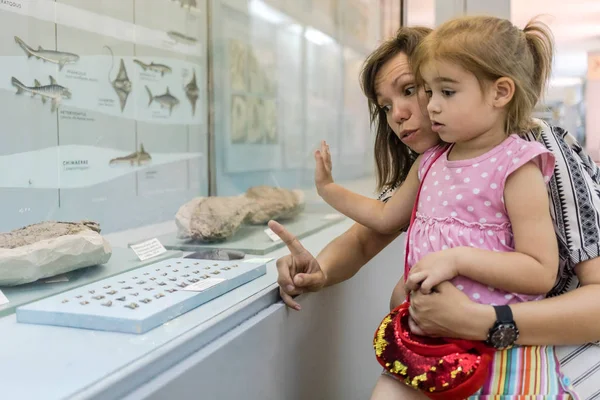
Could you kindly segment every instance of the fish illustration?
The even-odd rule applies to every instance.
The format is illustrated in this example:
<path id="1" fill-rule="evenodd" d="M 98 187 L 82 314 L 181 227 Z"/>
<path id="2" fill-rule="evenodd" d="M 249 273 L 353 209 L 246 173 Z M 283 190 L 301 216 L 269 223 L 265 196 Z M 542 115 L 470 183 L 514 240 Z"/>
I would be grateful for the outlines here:
<path id="1" fill-rule="evenodd" d="M 150 163 L 152 159 L 149 153 L 145 151 L 143 144 L 140 144 L 140 150 L 123 157 L 118 157 L 110 160 L 109 165 L 125 164 L 129 164 L 133 167 L 136 163 L 139 166 Z"/>
<path id="2" fill-rule="evenodd" d="M 196 43 L 197 39 L 193 37 L 185 35 L 181 33 L 174 31 L 170 31 L 166 33 L 169 37 L 177 42 L 185 44 L 192 45 Z"/>
<path id="3" fill-rule="evenodd" d="M 111 83 L 110 78 L 114 64 L 114 55 L 112 51 L 108 46 L 104 46 L 109 50 L 113 59 L 110 70 L 108 74 L 108 80 L 111 85 L 114 89 L 119 99 L 121 111 L 123 112 L 129 95 L 132 89 L 132 84 L 128 77 L 123 58 L 121 58 L 119 70 L 117 75 L 115 79 Z"/>
<path id="4" fill-rule="evenodd" d="M 196 103 L 198 99 L 199 95 L 199 89 L 197 85 L 195 70 L 194 68 L 193 72 L 193 76 L 191 80 L 185 87 L 185 91 L 186 95 L 190 102 L 192 106 L 192 115 L 195 115 L 196 107 Z"/>
<path id="5" fill-rule="evenodd" d="M 139 65 L 144 71 L 148 70 L 159 73 L 160 73 L 163 77 L 165 73 L 169 73 L 172 72 L 172 68 L 168 66 L 163 64 L 157 64 L 153 62 L 152 61 L 149 65 L 139 60 L 135 59 L 134 58 L 133 62 Z"/>
<path id="6" fill-rule="evenodd" d="M 148 106 L 150 106 L 154 100 L 155 101 L 160 104 L 162 108 L 169 108 L 169 115 L 171 115 L 173 109 L 178 103 L 179 105 L 179 100 L 170 94 L 169 88 L 166 89 L 166 93 L 157 96 L 153 96 L 151 90 L 146 85 L 145 87 L 149 96 L 149 101 Z"/>
<path id="7" fill-rule="evenodd" d="M 59 65 L 59 72 L 63 68 L 65 64 L 70 63 L 76 63 L 79 59 L 79 55 L 72 53 L 65 52 L 52 50 L 46 50 L 39 46 L 37 50 L 36 50 L 29 46 L 21 39 L 17 36 L 14 36 L 15 41 L 26 53 L 28 58 L 35 57 L 42 60 L 57 64 Z"/>
<path id="8" fill-rule="evenodd" d="M 44 105 L 49 98 L 51 101 L 51 112 L 56 111 L 63 98 L 70 99 L 71 97 L 71 93 L 69 89 L 57 84 L 56 80 L 50 75 L 50 84 L 48 85 L 41 86 L 37 78 L 34 82 L 34 86 L 30 87 L 26 86 L 16 78 L 12 76 L 11 82 L 17 89 L 16 94 L 21 94 L 24 92 L 28 92 L 32 94 L 32 97 L 39 95 Z"/>
<path id="9" fill-rule="evenodd" d="M 171 0 L 172 2 L 179 3 L 182 8 L 186 7 L 189 9 L 193 8 L 197 8 L 197 0 Z"/>

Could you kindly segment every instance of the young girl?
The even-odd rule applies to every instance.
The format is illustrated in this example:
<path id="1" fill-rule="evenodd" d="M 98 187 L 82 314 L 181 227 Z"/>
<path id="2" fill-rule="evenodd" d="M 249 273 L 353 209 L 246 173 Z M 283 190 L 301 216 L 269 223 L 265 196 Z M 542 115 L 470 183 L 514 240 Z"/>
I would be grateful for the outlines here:
<path id="1" fill-rule="evenodd" d="M 427 150 L 414 164 L 405 182 L 386 204 L 350 192 L 333 183 L 328 148 L 324 142 L 315 155 L 317 166 L 315 177 L 318 193 L 333 207 L 361 224 L 381 232 L 393 232 L 408 226 L 417 194 L 416 214 L 408 232 L 406 289 L 429 293 L 435 285 L 449 279 L 475 301 L 495 305 L 539 299 L 553 287 L 558 269 L 558 253 L 545 186 L 553 172 L 554 158 L 541 144 L 524 141 L 513 132 L 524 132 L 532 127 L 530 115 L 549 77 L 552 58 L 552 36 L 542 25 L 531 23 L 522 31 L 506 20 L 490 17 L 468 17 L 452 20 L 442 25 L 422 42 L 411 61 L 417 79 L 422 82 L 429 100 L 427 110 L 434 130 L 446 144 Z M 552 347 L 520 347 L 497 352 L 479 395 L 537 395 L 546 398 L 570 398 L 561 378 Z M 398 398 L 421 398 L 425 396 L 409 387 L 423 391 L 427 388 L 418 380 L 406 381 L 406 375 L 414 366 L 405 360 L 385 366 L 389 373 L 408 384 L 397 384 Z M 514 380 L 514 393 L 495 393 L 499 381 Z M 380 357 L 382 348 L 393 349 L 397 342 L 383 339 L 375 346 Z M 391 318 L 385 318 L 380 329 L 390 324 Z M 381 104 L 389 114 L 388 105 Z"/>

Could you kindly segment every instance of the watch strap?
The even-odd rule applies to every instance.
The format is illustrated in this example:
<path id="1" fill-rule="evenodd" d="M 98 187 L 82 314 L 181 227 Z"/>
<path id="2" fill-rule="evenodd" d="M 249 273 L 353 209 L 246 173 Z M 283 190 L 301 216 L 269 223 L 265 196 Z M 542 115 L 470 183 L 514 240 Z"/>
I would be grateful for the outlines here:
<path id="1" fill-rule="evenodd" d="M 496 315 L 497 319 L 497 323 L 504 324 L 514 324 L 513 315 L 510 306 L 506 305 L 502 305 L 500 306 L 494 306 L 494 308 Z"/>

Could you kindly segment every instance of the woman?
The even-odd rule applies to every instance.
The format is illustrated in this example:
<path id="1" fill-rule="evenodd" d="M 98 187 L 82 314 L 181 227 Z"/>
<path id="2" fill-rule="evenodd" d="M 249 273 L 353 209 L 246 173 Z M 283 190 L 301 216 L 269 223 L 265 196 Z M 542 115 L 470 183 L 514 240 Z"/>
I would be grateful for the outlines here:
<path id="1" fill-rule="evenodd" d="M 540 301 L 523 303 L 511 306 L 513 316 L 520 333 L 518 344 L 544 345 L 561 345 L 586 343 L 600 339 L 600 319 L 594 317 L 600 314 L 600 217 L 599 170 L 572 137 L 561 129 L 542 124 L 541 136 L 531 132 L 529 140 L 538 139 L 557 157 L 557 168 L 550 189 L 555 229 L 559 243 L 561 266 L 560 279 L 548 298 Z M 433 132 L 426 112 L 421 109 L 408 59 L 417 45 L 431 30 L 425 28 L 401 28 L 395 38 L 382 44 L 367 60 L 361 77 L 363 90 L 368 98 L 373 122 L 377 128 L 376 147 L 386 147 L 390 158 L 377 160 L 379 189 L 390 188 L 379 197 L 384 201 L 404 178 L 414 158 L 409 148 L 418 153 L 422 152 L 438 142 L 439 138 Z M 356 224 L 329 244 L 315 259 L 292 235 L 277 223 L 270 223 L 270 228 L 287 243 L 291 253 L 277 261 L 281 297 L 287 305 L 299 310 L 300 306 L 291 297 L 307 291 L 316 291 L 350 278 L 367 262 L 398 236 L 400 232 L 390 235 L 379 234 L 363 226 Z M 414 294 L 411 299 L 411 315 L 417 325 L 412 329 L 417 333 L 477 340 L 485 340 L 497 320 L 493 307 L 474 303 L 449 283 L 438 285 L 436 293 L 430 295 Z M 386 386 L 391 378 L 381 376 L 372 398 L 386 398 Z M 581 373 L 582 356 L 579 351 L 577 374 Z M 595 348 L 585 346 L 582 351 L 595 352 Z M 403 299 L 392 299 L 393 306 Z M 563 371 L 575 378 L 567 367 Z"/>

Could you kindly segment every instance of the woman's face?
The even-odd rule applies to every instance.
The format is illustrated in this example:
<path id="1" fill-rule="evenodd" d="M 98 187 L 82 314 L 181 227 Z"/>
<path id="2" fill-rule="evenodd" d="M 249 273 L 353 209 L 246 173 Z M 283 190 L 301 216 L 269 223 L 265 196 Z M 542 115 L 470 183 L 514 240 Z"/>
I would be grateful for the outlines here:
<path id="1" fill-rule="evenodd" d="M 388 124 L 401 141 L 417 153 L 421 153 L 434 146 L 439 142 L 439 136 L 433 132 L 426 108 L 426 101 L 419 101 L 419 97 L 423 100 L 424 96 L 418 96 L 415 80 L 409 65 L 407 56 L 403 53 L 399 53 L 382 66 L 376 77 L 375 85 L 378 105 L 385 111 Z"/>

